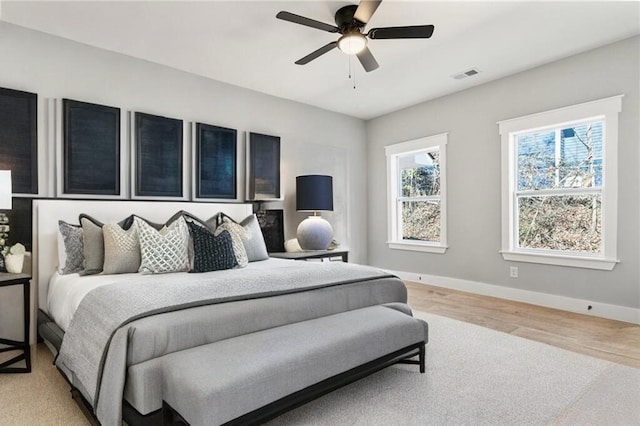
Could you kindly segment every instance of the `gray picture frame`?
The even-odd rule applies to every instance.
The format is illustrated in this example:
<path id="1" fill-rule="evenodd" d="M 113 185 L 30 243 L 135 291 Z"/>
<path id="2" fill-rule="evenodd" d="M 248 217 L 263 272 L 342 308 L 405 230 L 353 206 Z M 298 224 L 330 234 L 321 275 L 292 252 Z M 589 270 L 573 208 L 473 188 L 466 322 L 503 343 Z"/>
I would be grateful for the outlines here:
<path id="1" fill-rule="evenodd" d="M 62 195 L 71 195 L 94 196 L 120 198 L 122 194 L 121 175 L 121 109 L 119 108 L 69 99 L 62 99 L 62 106 L 62 182 L 61 189 Z"/>
<path id="2" fill-rule="evenodd" d="M 247 201 L 258 201 L 281 200 L 281 184 L 280 165 L 281 145 L 280 137 L 250 132 L 247 138 L 246 192 L 245 197 Z"/>
<path id="3" fill-rule="evenodd" d="M 134 112 L 133 117 L 132 175 L 132 199 L 174 199 L 179 200 L 186 199 L 188 195 L 185 185 L 186 181 L 185 170 L 187 166 L 187 158 L 184 143 L 184 124 L 183 120 L 139 112 Z"/>
<path id="4" fill-rule="evenodd" d="M 200 201 L 224 200 L 222 201 L 238 200 L 238 147 L 237 130 L 229 128 L 201 123 L 197 122 L 193 127 L 194 141 L 193 151 L 194 160 L 193 198 Z"/>

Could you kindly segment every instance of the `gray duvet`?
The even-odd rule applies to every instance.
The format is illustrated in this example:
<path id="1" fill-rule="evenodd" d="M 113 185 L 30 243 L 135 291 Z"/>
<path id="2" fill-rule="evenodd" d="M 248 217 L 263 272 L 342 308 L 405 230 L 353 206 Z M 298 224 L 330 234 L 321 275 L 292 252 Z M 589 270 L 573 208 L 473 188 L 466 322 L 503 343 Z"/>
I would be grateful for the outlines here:
<path id="1" fill-rule="evenodd" d="M 198 274 L 168 274 L 152 276 L 127 276 L 127 281 L 98 288 L 87 294 L 80 304 L 66 332 L 56 364 L 92 405 L 98 419 L 105 426 L 121 424 L 123 398 L 127 373 L 136 372 L 136 367 L 147 365 L 165 354 L 258 330 L 376 304 L 406 301 L 406 289 L 401 281 L 382 271 L 353 264 L 290 262 L 286 268 L 267 269 L 253 268 Z M 127 384 L 129 395 L 143 395 L 150 390 L 130 377 Z M 150 383 L 147 377 L 142 383 Z"/>

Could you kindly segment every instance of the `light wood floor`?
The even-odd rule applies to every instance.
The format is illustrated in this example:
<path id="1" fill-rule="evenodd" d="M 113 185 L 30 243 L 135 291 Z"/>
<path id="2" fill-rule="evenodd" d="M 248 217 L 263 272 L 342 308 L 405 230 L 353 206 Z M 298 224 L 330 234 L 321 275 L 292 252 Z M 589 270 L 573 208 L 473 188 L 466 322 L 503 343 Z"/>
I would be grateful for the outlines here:
<path id="1" fill-rule="evenodd" d="M 440 315 L 490 328 L 583 354 L 634 367 L 640 368 L 640 325 L 579 314 L 491 297 L 484 296 L 422 284 L 407 282 L 409 297 L 409 303 L 413 309 Z"/>

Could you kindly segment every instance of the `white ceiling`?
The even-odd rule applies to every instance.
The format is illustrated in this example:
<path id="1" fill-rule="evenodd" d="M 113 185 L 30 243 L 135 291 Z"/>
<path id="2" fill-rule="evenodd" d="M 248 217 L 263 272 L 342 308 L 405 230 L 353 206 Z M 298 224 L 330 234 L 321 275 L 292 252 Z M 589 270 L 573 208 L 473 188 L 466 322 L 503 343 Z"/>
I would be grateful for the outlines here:
<path id="1" fill-rule="evenodd" d="M 357 89 L 349 78 L 349 57 L 336 49 L 304 66 L 294 65 L 295 61 L 331 41 L 337 39 L 337 35 L 275 19 L 276 12 L 284 10 L 334 25 L 335 10 L 358 1 L 212 1 L 208 2 L 104 1 L 0 1 L 0 19 L 15 24 L 150 61 L 253 90 L 365 119 L 374 117 L 635 35 L 640 33 L 640 2 L 586 2 L 578 1 L 560 2 L 408 1 L 384 0 L 366 28 L 428 24 L 436 25 L 433 37 L 427 40 L 371 40 L 369 46 L 380 65 L 379 69 L 366 74 L 356 59 L 352 62 Z M 482 71 L 478 76 L 456 81 L 450 76 L 474 67 Z"/>

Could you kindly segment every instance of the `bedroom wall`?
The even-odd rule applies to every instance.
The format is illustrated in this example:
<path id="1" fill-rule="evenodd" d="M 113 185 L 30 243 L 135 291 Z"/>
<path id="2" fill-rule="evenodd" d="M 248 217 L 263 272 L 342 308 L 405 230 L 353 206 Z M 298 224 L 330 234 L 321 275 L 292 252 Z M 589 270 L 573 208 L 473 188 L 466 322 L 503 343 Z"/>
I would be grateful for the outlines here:
<path id="1" fill-rule="evenodd" d="M 123 109 L 167 116 L 238 129 L 239 136 L 244 137 L 244 132 L 252 131 L 281 137 L 281 171 L 284 202 L 269 203 L 270 208 L 285 208 L 285 238 L 294 238 L 297 225 L 305 216 L 295 212 L 295 175 L 318 173 L 333 174 L 336 211 L 324 214 L 333 225 L 336 239 L 350 250 L 350 260 L 363 263 L 366 259 L 366 148 L 365 123 L 361 120 L 200 77 L 167 67 L 0 22 L 0 87 L 36 92 L 39 97 L 39 185 L 42 196 L 53 196 L 54 159 L 50 151 L 52 142 L 46 137 L 45 98 L 67 98 L 119 107 Z M 2 291 L 0 295 L 0 336 L 6 337 L 7 324 L 20 315 L 21 295 Z M 244 188 L 244 167 L 239 172 L 242 195 Z M 9 311 L 16 304 L 17 314 Z M 19 335 L 20 326 L 14 328 Z"/>
<path id="2" fill-rule="evenodd" d="M 639 200 L 640 180 L 639 171 L 640 37 L 634 37 L 505 78 L 367 121 L 369 193 L 368 251 L 370 264 L 398 271 L 410 272 L 409 278 L 428 280 L 435 284 L 561 307 L 586 313 L 588 302 L 595 302 L 591 313 L 603 315 L 615 310 L 639 322 L 640 295 Z M 497 121 L 612 96 L 624 93 L 622 109 L 619 119 L 619 173 L 618 254 L 620 262 L 612 272 L 504 261 L 499 253 L 501 241 L 500 140 Z M 395 250 L 387 248 L 386 168 L 384 146 L 448 131 L 448 216 L 449 248 L 445 255 Z M 519 279 L 509 278 L 509 266 L 519 267 Z"/>

